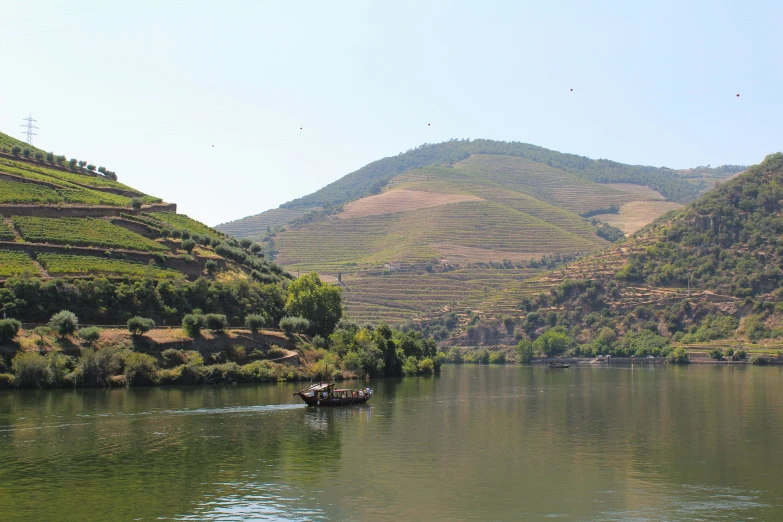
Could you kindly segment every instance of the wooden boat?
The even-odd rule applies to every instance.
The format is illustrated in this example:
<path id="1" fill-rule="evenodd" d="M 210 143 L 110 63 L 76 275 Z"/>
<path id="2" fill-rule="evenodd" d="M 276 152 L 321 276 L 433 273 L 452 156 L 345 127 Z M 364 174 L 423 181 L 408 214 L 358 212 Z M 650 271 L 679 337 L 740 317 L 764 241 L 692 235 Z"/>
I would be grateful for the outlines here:
<path id="1" fill-rule="evenodd" d="M 572 365 L 571 364 L 563 362 L 557 361 L 551 361 L 549 364 L 549 368 L 568 368 Z"/>
<path id="2" fill-rule="evenodd" d="M 366 403 L 373 396 L 373 390 L 369 387 L 365 389 L 336 389 L 334 383 L 320 382 L 308 387 L 294 394 L 300 396 L 305 403 L 309 406 L 317 406 L 321 407 L 360 404 Z"/>

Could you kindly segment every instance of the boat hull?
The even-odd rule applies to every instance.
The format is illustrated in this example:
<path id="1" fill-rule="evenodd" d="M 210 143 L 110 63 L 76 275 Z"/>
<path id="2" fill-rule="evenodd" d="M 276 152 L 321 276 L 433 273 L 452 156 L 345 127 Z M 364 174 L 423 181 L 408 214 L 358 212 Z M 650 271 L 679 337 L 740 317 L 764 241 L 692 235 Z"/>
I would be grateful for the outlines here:
<path id="1" fill-rule="evenodd" d="M 312 396 L 300 395 L 302 399 L 308 406 L 321 407 L 332 407 L 349 405 L 362 404 L 366 403 L 370 397 L 363 397 L 327 398 L 325 399 Z"/>

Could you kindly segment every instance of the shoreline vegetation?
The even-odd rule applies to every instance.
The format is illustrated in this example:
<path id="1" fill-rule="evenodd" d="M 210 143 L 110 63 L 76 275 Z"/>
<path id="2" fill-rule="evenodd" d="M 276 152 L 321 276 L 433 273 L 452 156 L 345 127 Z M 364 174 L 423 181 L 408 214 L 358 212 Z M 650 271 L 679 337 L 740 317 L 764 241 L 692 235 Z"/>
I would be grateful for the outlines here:
<path id="1" fill-rule="evenodd" d="M 154 328 L 152 320 L 137 317 L 129 320 L 126 328 L 78 327 L 78 319 L 68 311 L 57 313 L 49 325 L 21 330 L 14 320 L 0 320 L 0 389 L 33 389 L 52 388 L 257 383 L 322 379 L 328 378 L 337 380 L 373 377 L 431 375 L 439 372 L 442 364 L 467 364 L 490 365 L 523 364 L 542 365 L 554 360 L 576 364 L 607 363 L 606 355 L 582 354 L 573 349 L 561 354 L 547 343 L 555 343 L 554 334 L 540 342 L 521 341 L 517 347 L 453 347 L 446 352 L 418 333 L 397 331 L 383 324 L 375 328 L 342 321 L 327 339 L 319 335 L 311 337 L 293 330 L 306 326 L 299 317 L 294 328 L 287 326 L 288 331 L 262 329 L 256 316 L 249 318 L 247 329 L 227 329 L 224 317 L 214 314 L 185 316 L 183 327 Z M 613 350 L 610 364 L 783 364 L 781 353 L 749 353 L 740 349 L 689 350 L 668 346 L 649 354 L 623 354 Z"/>

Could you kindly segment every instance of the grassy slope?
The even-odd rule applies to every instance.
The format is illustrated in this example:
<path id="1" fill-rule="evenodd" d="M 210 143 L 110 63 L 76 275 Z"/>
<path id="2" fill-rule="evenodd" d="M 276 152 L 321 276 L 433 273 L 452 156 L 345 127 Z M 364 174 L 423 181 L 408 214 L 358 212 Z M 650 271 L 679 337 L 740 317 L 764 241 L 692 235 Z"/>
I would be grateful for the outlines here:
<path id="1" fill-rule="evenodd" d="M 311 211 L 320 209 L 320 206 L 315 208 L 298 208 L 294 209 L 282 208 L 272 209 L 262 213 L 218 225 L 214 228 L 224 233 L 239 238 L 246 238 L 257 240 L 266 235 L 267 228 L 274 229 L 285 225 Z"/>

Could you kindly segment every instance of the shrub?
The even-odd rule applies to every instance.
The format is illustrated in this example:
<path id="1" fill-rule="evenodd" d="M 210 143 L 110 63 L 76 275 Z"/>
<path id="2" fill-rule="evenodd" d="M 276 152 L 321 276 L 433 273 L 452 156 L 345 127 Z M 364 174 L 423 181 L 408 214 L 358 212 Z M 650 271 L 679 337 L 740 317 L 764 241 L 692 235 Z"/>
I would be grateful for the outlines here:
<path id="1" fill-rule="evenodd" d="M 312 346 L 318 349 L 325 349 L 328 347 L 328 343 L 327 339 L 318 334 L 316 334 L 312 339 Z"/>
<path id="2" fill-rule="evenodd" d="M 211 259 L 206 261 L 205 266 L 206 272 L 211 275 L 214 275 L 217 271 L 219 266 L 217 262 Z M 184 241 L 183 244 L 184 246 Z"/>
<path id="3" fill-rule="evenodd" d="M 685 349 L 680 347 L 675 349 L 669 354 L 667 358 L 667 362 L 674 364 L 686 364 L 689 362 L 688 355 Z"/>
<path id="4" fill-rule="evenodd" d="M 77 162 L 79 167 L 82 168 L 86 165 L 87 165 L 87 162 L 85 160 L 81 160 Z"/>
<path id="5" fill-rule="evenodd" d="M 17 156 L 21 153 L 22 149 L 20 146 L 16 145 L 14 145 L 11 150 L 12 154 Z"/>
<path id="6" fill-rule="evenodd" d="M 519 341 L 516 349 L 517 351 L 517 359 L 519 363 L 527 364 L 531 362 L 534 355 L 534 351 L 532 341 L 525 339 Z"/>
<path id="7" fill-rule="evenodd" d="M 12 360 L 12 366 L 15 376 L 17 386 L 24 388 L 39 388 L 46 382 L 47 372 L 47 365 L 46 358 L 37 352 L 18 352 Z"/>
<path id="8" fill-rule="evenodd" d="M 171 230 L 167 228 L 163 228 L 160 232 L 162 238 L 166 239 L 172 235 L 172 231 Z"/>
<path id="9" fill-rule="evenodd" d="M 418 362 L 415 356 L 410 356 L 405 359 L 402 367 L 402 371 L 404 375 L 409 376 L 415 375 L 419 372 Z"/>
<path id="10" fill-rule="evenodd" d="M 489 364 L 506 364 L 507 360 L 505 352 L 501 351 L 492 352 L 489 357 Z"/>
<path id="11" fill-rule="evenodd" d="M 239 243 L 242 248 L 247 249 L 251 247 L 252 243 L 252 241 L 248 239 L 244 238 L 240 240 Z"/>
<path id="12" fill-rule="evenodd" d="M 191 235 L 189 231 L 183 229 L 181 232 L 181 236 L 183 240 L 185 240 L 190 239 Z"/>
<path id="13" fill-rule="evenodd" d="M 127 321 L 127 327 L 129 331 L 134 337 L 142 335 L 152 329 L 156 325 L 152 319 L 135 316 Z"/>
<path id="14" fill-rule="evenodd" d="M 429 375 L 433 374 L 435 371 L 435 365 L 434 361 L 430 358 L 424 358 L 419 364 L 419 369 L 422 374 Z M 505 361 L 505 353 L 504 356 Z"/>
<path id="15" fill-rule="evenodd" d="M 13 340 L 16 336 L 21 328 L 21 322 L 15 319 L 4 319 L 0 321 L 0 343 L 7 343 Z"/>
<path id="16" fill-rule="evenodd" d="M 44 154 L 40 151 L 36 151 L 38 152 L 35 152 L 34 156 L 37 161 L 42 162 L 44 158 Z"/>
<path id="17" fill-rule="evenodd" d="M 46 326 L 39 326 L 35 328 L 34 327 L 33 332 L 34 334 L 39 336 L 39 344 L 43 344 L 44 338 L 47 335 L 51 334 L 52 331 L 50 327 Z"/>
<path id="18" fill-rule="evenodd" d="M 287 335 L 291 335 L 296 332 L 300 333 L 305 331 L 310 327 L 310 322 L 306 319 L 302 317 L 285 317 L 280 320 L 279 325 L 280 329 L 284 331 Z"/>
<path id="19" fill-rule="evenodd" d="M 708 353 L 710 353 L 710 357 L 715 360 L 723 360 L 724 355 L 722 350 L 718 348 L 715 348 Z"/>
<path id="20" fill-rule="evenodd" d="M 161 356 L 163 363 L 166 368 L 173 368 L 180 365 L 185 364 L 188 360 L 186 355 L 183 351 L 171 348 L 173 349 L 167 349 L 161 352 Z"/>
<path id="21" fill-rule="evenodd" d="M 79 360 L 76 371 L 78 379 L 82 381 L 83 385 L 88 387 L 107 386 L 111 384 L 111 378 L 118 373 L 122 366 L 123 356 L 121 349 L 114 347 L 108 347 L 102 350 L 88 349 L 84 351 Z"/>
<path id="22" fill-rule="evenodd" d="M 750 358 L 749 363 L 755 365 L 764 365 L 768 363 L 767 359 L 766 359 L 760 355 L 756 354 L 757 355 L 754 355 Z"/>
<path id="23" fill-rule="evenodd" d="M 127 385 L 148 385 L 157 383 L 157 360 L 152 356 L 147 354 L 132 352 L 125 358 L 124 365 L 124 371 L 125 381 Z"/>
<path id="24" fill-rule="evenodd" d="M 226 316 L 222 314 L 214 314 L 212 313 L 205 316 L 206 327 L 213 332 L 223 332 L 228 326 L 228 322 Z"/>
<path id="25" fill-rule="evenodd" d="M 75 314 L 66 310 L 62 310 L 51 317 L 48 326 L 54 331 L 63 338 L 74 333 L 78 327 L 78 319 Z"/>
<path id="26" fill-rule="evenodd" d="M 446 361 L 449 363 L 459 364 L 463 362 L 463 358 L 462 353 L 460 348 L 455 346 L 456 347 L 452 347 L 446 356 Z"/>
<path id="27" fill-rule="evenodd" d="M 171 236 L 176 239 L 181 238 L 182 236 L 182 232 L 179 230 L 175 229 L 171 231 Z"/>
<path id="28" fill-rule="evenodd" d="M 95 172 L 96 170 L 96 166 L 92 164 L 88 164 L 90 165 L 87 165 L 87 169 L 92 172 Z"/>
<path id="29" fill-rule="evenodd" d="M 187 239 L 182 241 L 181 245 L 183 249 L 187 251 L 188 253 L 192 253 L 192 252 L 196 245 L 196 242 L 192 239 Z"/>
<path id="30" fill-rule="evenodd" d="M 90 347 L 96 341 L 100 338 L 101 330 L 100 328 L 94 326 L 83 328 L 78 330 L 77 334 L 79 338 L 86 342 Z"/>
<path id="31" fill-rule="evenodd" d="M 188 336 L 193 337 L 199 336 L 201 331 L 206 325 L 206 321 L 204 316 L 200 314 L 188 314 L 183 317 L 182 322 L 183 329 Z"/>
<path id="32" fill-rule="evenodd" d="M 71 158 L 68 162 L 70 167 L 73 169 L 74 168 L 77 166 L 78 160 L 75 158 Z"/>
<path id="33" fill-rule="evenodd" d="M 257 254 L 263 250 L 263 246 L 261 244 L 257 243 L 253 243 L 250 247 L 251 252 Z"/>
<path id="34" fill-rule="evenodd" d="M 54 156 L 52 152 L 50 152 L 46 154 L 46 161 L 50 162 L 50 163 L 54 161 Z"/>
<path id="35" fill-rule="evenodd" d="M 132 198 L 131 201 L 131 207 L 132 207 L 134 211 L 138 212 L 141 208 L 143 203 L 141 199 L 137 198 Z"/>
<path id="36" fill-rule="evenodd" d="M 747 355 L 746 351 L 742 350 L 737 350 L 737 351 L 733 353 L 732 358 L 733 361 L 736 361 L 745 360 Z"/>
<path id="37" fill-rule="evenodd" d="M 265 325 L 266 321 L 264 316 L 259 314 L 248 314 L 245 319 L 245 325 L 254 333 L 258 332 L 261 328 Z"/>
<path id="38" fill-rule="evenodd" d="M 74 364 L 74 358 L 65 355 L 58 351 L 51 351 L 46 357 L 46 362 L 47 366 L 46 370 L 47 374 L 46 377 L 47 381 L 50 386 L 58 387 L 65 384 L 67 376 L 72 369 Z"/>
<path id="39" fill-rule="evenodd" d="M 29 158 L 30 157 L 32 152 L 30 148 L 26 147 L 25 147 L 22 152 L 22 153 L 25 158 Z"/>

